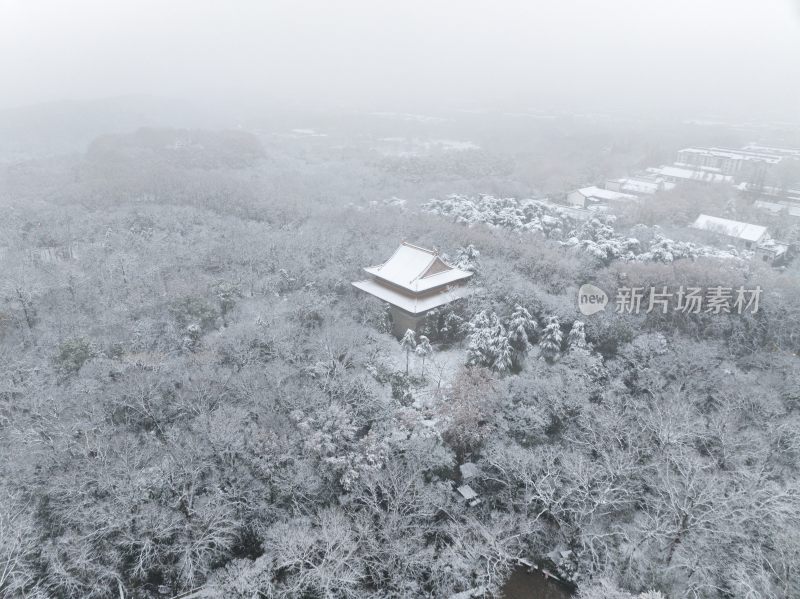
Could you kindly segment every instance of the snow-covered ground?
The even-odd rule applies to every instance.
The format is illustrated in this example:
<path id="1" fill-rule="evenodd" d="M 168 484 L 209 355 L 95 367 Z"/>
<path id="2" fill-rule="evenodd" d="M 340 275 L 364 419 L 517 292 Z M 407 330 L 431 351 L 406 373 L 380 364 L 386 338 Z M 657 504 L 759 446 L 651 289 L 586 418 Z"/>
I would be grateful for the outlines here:
<path id="1" fill-rule="evenodd" d="M 413 388 L 414 406 L 422 410 L 431 408 L 438 404 L 439 400 L 444 392 L 449 389 L 459 370 L 464 366 L 466 359 L 466 348 L 459 345 L 454 345 L 445 350 L 440 349 L 434 346 L 434 352 L 424 360 L 423 370 L 423 359 L 412 352 L 409 354 L 408 369 L 409 374 L 415 377 L 423 377 L 422 384 Z M 406 364 L 406 353 L 397 341 L 389 346 L 389 352 L 386 358 L 387 364 L 392 370 L 405 373 Z"/>

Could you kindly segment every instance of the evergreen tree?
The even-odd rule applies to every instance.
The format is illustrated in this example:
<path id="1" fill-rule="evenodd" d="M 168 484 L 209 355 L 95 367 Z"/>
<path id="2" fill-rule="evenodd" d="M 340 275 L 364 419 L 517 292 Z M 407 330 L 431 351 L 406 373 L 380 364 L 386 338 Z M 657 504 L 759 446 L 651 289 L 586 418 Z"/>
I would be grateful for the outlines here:
<path id="1" fill-rule="evenodd" d="M 491 349 L 492 343 L 490 327 L 482 327 L 480 328 L 475 328 L 469 338 L 469 344 L 467 350 L 467 365 L 491 366 L 492 361 L 491 354 Z"/>
<path id="2" fill-rule="evenodd" d="M 587 344 L 585 334 L 584 322 L 576 320 L 572 326 L 567 338 L 568 349 L 571 351 L 575 349 L 587 349 Z"/>
<path id="3" fill-rule="evenodd" d="M 530 348 L 531 342 L 531 338 L 536 330 L 536 322 L 525 307 L 517 305 L 507 323 L 508 331 L 508 340 L 512 350 L 512 366 L 517 370 L 521 369 L 524 357 Z"/>
<path id="4" fill-rule="evenodd" d="M 407 330 L 400 342 L 401 347 L 406 353 L 406 375 L 408 375 L 409 369 L 409 355 L 411 351 L 415 350 L 416 344 L 415 334 L 413 330 L 407 328 Z"/>
<path id="5" fill-rule="evenodd" d="M 482 312 L 471 322 L 472 332 L 467 352 L 467 364 L 472 365 L 484 366 L 497 371 L 509 371 L 514 363 L 514 349 L 511 345 L 507 331 L 494 313 Z"/>
<path id="6" fill-rule="evenodd" d="M 523 353 L 527 352 L 530 346 L 530 339 L 536 330 L 536 322 L 530 314 L 524 307 L 517 305 L 508 322 L 509 340 L 513 348 L 517 351 Z"/>
<path id="7" fill-rule="evenodd" d="M 459 249 L 456 256 L 456 266 L 463 270 L 471 272 L 477 272 L 478 268 L 477 261 L 481 253 L 471 244 L 467 246 Z"/>
<path id="8" fill-rule="evenodd" d="M 493 370 L 500 372 L 506 372 L 512 369 L 515 362 L 515 352 L 509 340 L 507 332 L 501 325 L 494 329 L 493 346 L 494 361 L 491 366 Z"/>
<path id="9" fill-rule="evenodd" d="M 539 343 L 542 354 L 548 362 L 553 362 L 560 351 L 562 339 L 562 334 L 557 317 L 552 316 L 548 318 L 548 323 L 543 331 Z"/>
<path id="10" fill-rule="evenodd" d="M 433 349 L 427 336 L 422 335 L 419 337 L 419 341 L 415 349 L 415 353 L 422 358 L 422 375 L 424 378 L 424 373 L 425 361 L 426 357 L 432 353 Z"/>

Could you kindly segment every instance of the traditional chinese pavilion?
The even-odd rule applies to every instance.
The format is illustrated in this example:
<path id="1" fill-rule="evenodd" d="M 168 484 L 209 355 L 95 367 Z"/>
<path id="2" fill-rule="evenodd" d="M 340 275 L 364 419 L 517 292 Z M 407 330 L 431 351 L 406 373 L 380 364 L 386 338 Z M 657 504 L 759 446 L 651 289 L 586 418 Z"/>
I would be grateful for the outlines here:
<path id="1" fill-rule="evenodd" d="M 473 273 L 449 265 L 439 256 L 437 251 L 423 248 L 403 242 L 387 261 L 380 265 L 365 267 L 364 271 L 369 275 L 368 279 L 351 283 L 356 287 L 390 304 L 393 320 L 393 333 L 400 338 L 408 329 L 416 330 L 426 313 L 433 309 L 467 296 L 469 292 L 466 283 Z"/>

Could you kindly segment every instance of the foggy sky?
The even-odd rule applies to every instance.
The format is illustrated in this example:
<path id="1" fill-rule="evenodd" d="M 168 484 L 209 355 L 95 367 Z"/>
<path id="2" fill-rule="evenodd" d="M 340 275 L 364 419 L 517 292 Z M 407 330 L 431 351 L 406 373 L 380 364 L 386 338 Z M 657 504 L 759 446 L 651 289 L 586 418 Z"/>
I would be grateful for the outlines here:
<path id="1" fill-rule="evenodd" d="M 237 102 L 285 103 L 312 107 L 367 109 L 474 108 L 504 106 L 739 116 L 756 119 L 800 119 L 800 3 L 796 0 L 499 0 L 479 2 L 472 0 L 217 1 L 193 0 L 0 0 L 0 107 L 49 101 L 140 94 Z"/>

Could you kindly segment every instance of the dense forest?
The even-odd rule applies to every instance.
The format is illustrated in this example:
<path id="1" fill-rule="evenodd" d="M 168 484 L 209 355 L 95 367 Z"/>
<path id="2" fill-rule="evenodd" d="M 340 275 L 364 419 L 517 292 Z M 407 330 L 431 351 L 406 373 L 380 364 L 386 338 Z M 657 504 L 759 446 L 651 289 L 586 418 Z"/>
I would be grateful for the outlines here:
<path id="1" fill-rule="evenodd" d="M 779 270 L 682 235 L 681 230 L 706 205 L 747 214 L 749 201 L 693 188 L 658 197 L 681 206 L 668 221 L 657 207 L 580 224 L 560 217 L 535 198 L 658 160 L 671 148 L 662 135 L 640 142 L 628 132 L 603 154 L 594 150 L 609 143 L 604 124 L 581 136 L 561 136 L 550 121 L 539 125 L 541 148 L 563 137 L 562 146 L 523 155 L 509 125 L 502 153 L 485 144 L 410 152 L 373 124 L 382 151 L 375 153 L 298 128 L 281 139 L 264 134 L 154 129 L 99 137 L 74 153 L 6 162 L 0 176 L 0 571 L 0 596 L 12 598 L 167 598 L 198 589 L 207 597 L 250 599 L 256 597 L 496 597 L 519 565 L 537 563 L 573 584 L 580 599 L 786 599 L 800 596 L 800 272 L 796 264 Z M 386 306 L 351 287 L 363 267 L 386 259 L 403 239 L 433 248 L 474 272 L 470 299 L 433 312 L 412 344 L 391 337 Z M 745 313 L 615 312 L 581 316 L 576 307 L 577 289 L 586 282 L 604 289 L 694 286 L 763 288 L 759 309 Z M 469 483 L 482 500 L 469 506 L 457 492 L 465 464 L 475 465 Z M 798 227 L 776 222 L 790 239 Z"/>

